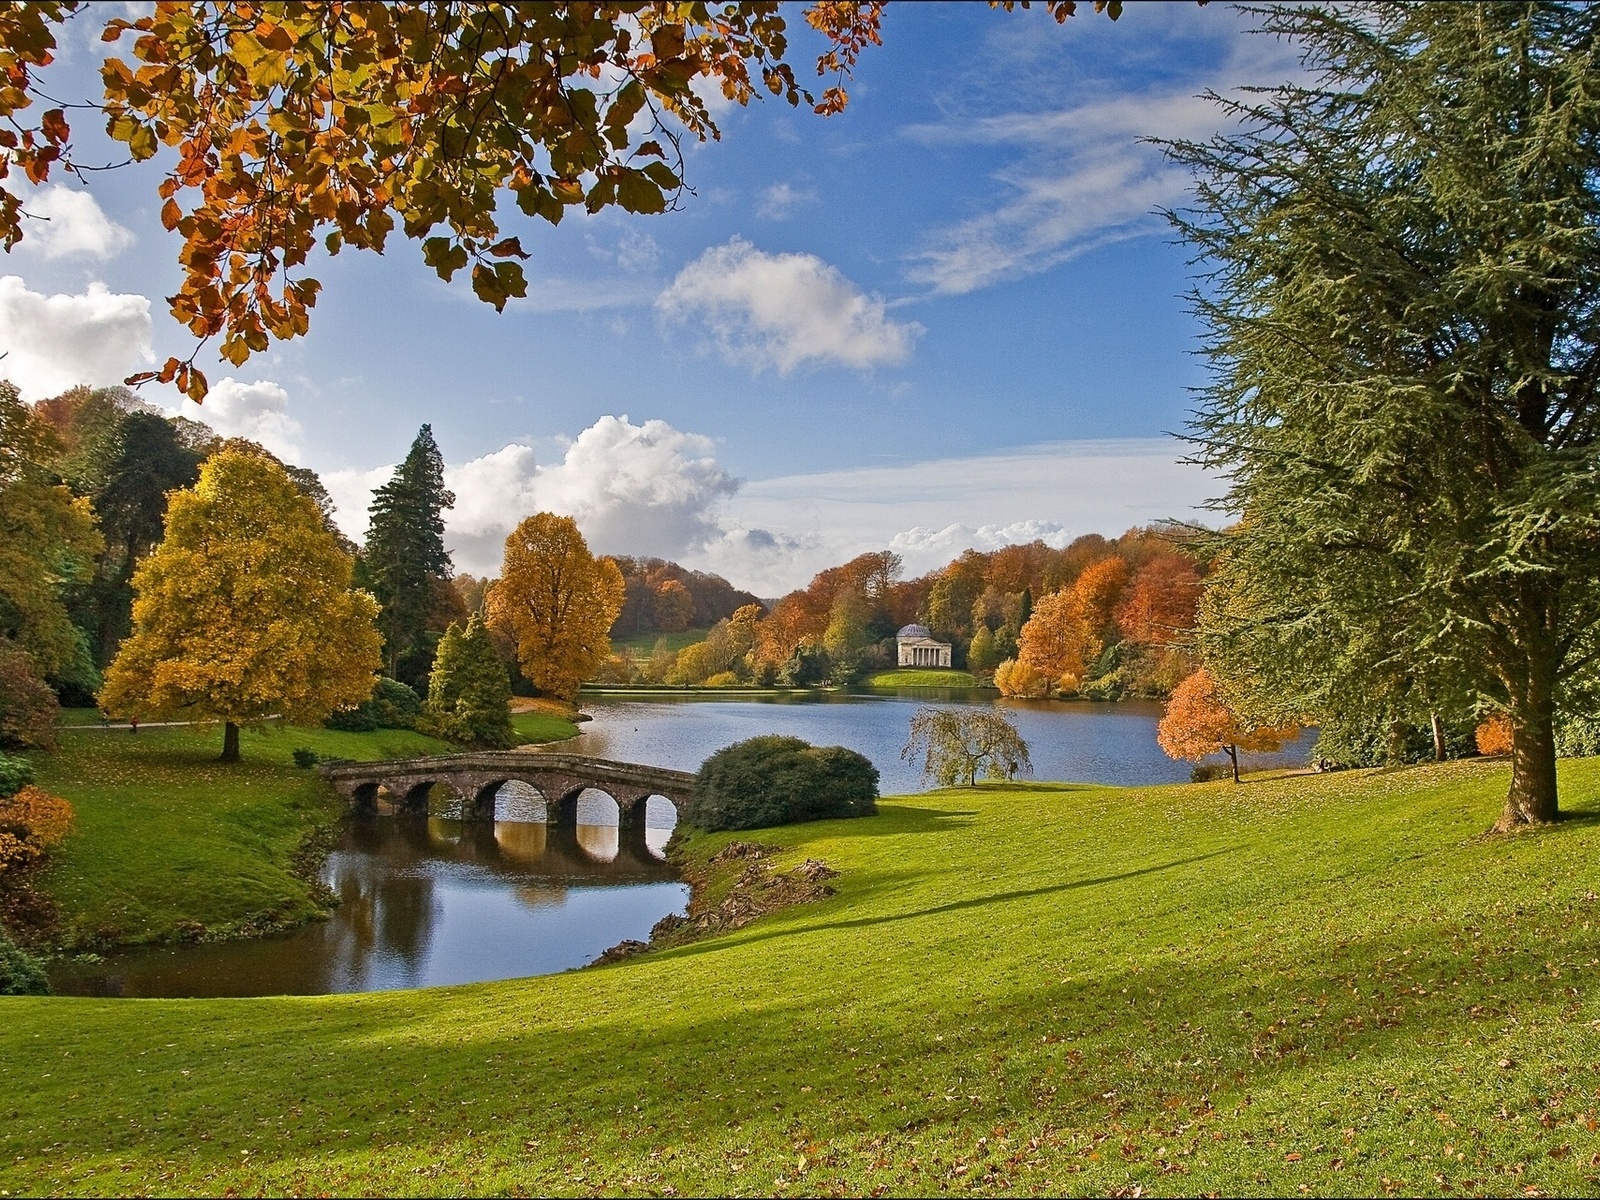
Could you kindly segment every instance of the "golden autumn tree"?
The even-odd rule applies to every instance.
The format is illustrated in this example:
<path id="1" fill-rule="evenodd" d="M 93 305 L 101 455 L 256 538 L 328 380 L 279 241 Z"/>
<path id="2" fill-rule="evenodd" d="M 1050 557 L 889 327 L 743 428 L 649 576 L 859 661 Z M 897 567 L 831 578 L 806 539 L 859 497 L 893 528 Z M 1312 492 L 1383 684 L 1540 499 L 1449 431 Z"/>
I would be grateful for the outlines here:
<path id="1" fill-rule="evenodd" d="M 134 628 L 106 673 L 100 704 L 112 713 L 162 719 L 222 720 L 225 728 L 222 761 L 238 761 L 240 725 L 277 715 L 298 723 L 317 723 L 336 710 L 369 698 L 380 661 L 376 600 L 351 586 L 352 560 L 329 531 L 316 504 L 303 494 L 276 461 L 242 447 L 229 447 L 206 461 L 196 486 L 170 495 L 164 540 L 141 563 L 134 576 Z"/>
<path id="2" fill-rule="evenodd" d="M 1083 628 L 1075 598 L 1070 588 L 1046 596 L 1039 601 L 1021 632 L 1018 660 L 1056 685 L 1075 688 L 1085 669 Z"/>
<path id="3" fill-rule="evenodd" d="M 501 578 L 489 588 L 486 604 L 491 625 L 513 639 L 522 672 L 542 691 L 568 700 L 610 653 L 608 633 L 622 607 L 625 589 L 622 574 L 611 558 L 595 559 L 572 518 L 540 512 L 523 520 L 506 540 Z"/>
<path id="4" fill-rule="evenodd" d="M 1219 751 L 1226 752 L 1230 759 L 1234 782 L 1239 782 L 1238 750 L 1274 752 L 1299 732 L 1296 726 L 1254 726 L 1240 719 L 1226 701 L 1210 671 L 1202 666 L 1174 689 L 1165 715 L 1158 726 L 1157 739 L 1164 752 L 1173 758 L 1197 761 Z"/>
<path id="5" fill-rule="evenodd" d="M 1114 617 L 1128 578 L 1128 563 L 1121 557 L 1111 556 L 1094 563 L 1084 569 L 1071 588 L 1072 605 L 1075 609 L 1082 639 L 1080 652 L 1086 661 L 1098 658 L 1115 629 Z"/>

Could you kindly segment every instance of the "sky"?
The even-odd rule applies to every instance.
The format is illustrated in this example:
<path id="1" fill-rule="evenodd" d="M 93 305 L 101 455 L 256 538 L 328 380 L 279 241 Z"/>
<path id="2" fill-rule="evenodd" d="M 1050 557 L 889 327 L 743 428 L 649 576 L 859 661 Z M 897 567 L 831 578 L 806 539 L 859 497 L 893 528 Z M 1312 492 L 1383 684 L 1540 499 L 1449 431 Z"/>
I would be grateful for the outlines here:
<path id="1" fill-rule="evenodd" d="M 669 557 L 770 598 L 861 552 L 893 548 L 910 577 L 941 566 L 963 551 L 1041 538 L 1054 545 L 1164 519 L 1219 520 L 1206 506 L 1223 484 L 1183 461 L 1182 434 L 1205 376 L 1198 325 L 1184 300 L 1197 271 L 1158 210 L 1184 204 L 1189 180 L 1147 138 L 1209 136 L 1223 119 L 1202 93 L 1278 83 L 1297 73 L 1292 46 L 1249 32 L 1250 18 L 1218 4 L 1128 4 L 1116 24 L 1085 6 L 1061 27 L 1041 11 L 1002 13 L 977 4 L 889 5 L 881 46 L 863 54 L 844 114 L 826 119 L 771 98 L 743 108 L 716 99 L 721 141 L 687 145 L 687 192 L 667 215 L 571 214 L 556 228 L 506 208 L 501 225 L 528 249 L 529 296 L 499 313 L 422 265 L 419 245 L 394 234 L 384 255 L 350 251 L 314 264 L 323 287 L 307 337 L 275 345 L 236 368 L 200 353 L 213 390 L 202 408 L 149 384 L 142 396 L 318 471 L 337 503 L 339 524 L 359 542 L 370 497 L 427 422 L 440 446 L 456 501 L 445 522 L 457 569 L 495 575 L 506 533 L 540 509 L 572 515 L 596 552 Z M 31 191 L 24 241 L 0 261 L 0 368 L 33 401 L 81 384 L 104 386 L 194 346 L 165 305 L 179 283 L 178 242 L 158 222 L 160 159 Z M 70 23 L 45 87 L 58 98 L 95 96 L 103 48 L 94 10 Z M 74 143 L 83 161 L 121 159 L 89 114 L 75 112 Z M 793 62 L 804 71 L 820 47 L 793 7 Z"/>

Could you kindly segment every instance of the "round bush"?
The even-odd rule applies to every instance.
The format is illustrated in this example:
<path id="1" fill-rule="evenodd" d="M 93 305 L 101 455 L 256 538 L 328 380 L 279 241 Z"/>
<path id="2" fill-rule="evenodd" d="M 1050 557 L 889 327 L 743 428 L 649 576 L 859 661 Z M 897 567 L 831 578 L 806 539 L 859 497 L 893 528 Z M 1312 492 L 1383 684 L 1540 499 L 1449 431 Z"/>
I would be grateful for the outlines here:
<path id="1" fill-rule="evenodd" d="M 12 757 L 0 752 L 0 799 L 14 794 L 33 781 L 34 776 L 31 765 L 27 760 L 17 757 Z"/>
<path id="2" fill-rule="evenodd" d="M 0 932 L 0 995 L 20 996 L 25 995 L 50 995 L 51 991 L 42 963 L 32 955 L 13 944 L 4 934 Z"/>
<path id="3" fill-rule="evenodd" d="M 864 756 L 842 747 L 814 747 L 799 738 L 771 735 L 748 739 L 718 751 L 707 759 L 697 775 L 696 794 L 684 822 L 707 831 L 745 829 L 813 820 L 874 815 L 879 779 L 878 771 Z"/>

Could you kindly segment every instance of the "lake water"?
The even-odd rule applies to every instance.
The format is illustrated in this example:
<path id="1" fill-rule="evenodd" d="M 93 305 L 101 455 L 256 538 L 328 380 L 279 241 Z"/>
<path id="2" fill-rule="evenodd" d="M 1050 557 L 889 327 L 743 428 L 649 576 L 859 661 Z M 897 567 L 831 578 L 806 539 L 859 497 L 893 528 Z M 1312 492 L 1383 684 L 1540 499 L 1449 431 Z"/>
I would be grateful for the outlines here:
<path id="1" fill-rule="evenodd" d="M 902 794 L 925 790 L 920 764 L 904 762 L 900 756 L 914 712 L 925 704 L 968 705 L 999 709 L 1012 719 L 1030 748 L 1034 779 L 1138 785 L 1180 782 L 1189 779 L 1192 764 L 1169 759 L 1156 743 L 1156 728 L 1165 707 L 1156 701 L 1108 703 L 1006 700 L 984 689 L 910 689 L 892 693 L 831 693 L 732 700 L 692 696 L 643 699 L 583 696 L 582 709 L 593 717 L 580 736 L 559 746 L 564 751 L 693 771 L 715 750 L 754 735 L 776 733 L 795 735 L 817 745 L 841 745 L 863 754 L 878 767 L 884 795 Z M 1305 735 L 1276 755 L 1244 755 L 1241 762 L 1252 767 L 1304 765 L 1314 736 Z"/>
<path id="2" fill-rule="evenodd" d="M 601 792 L 580 797 L 576 827 L 546 826 L 542 798 L 524 784 L 508 784 L 498 796 L 494 823 L 461 823 L 447 803 L 428 818 L 385 816 L 350 822 L 321 875 L 341 900 L 331 918 L 282 936 L 240 942 L 162 947 L 107 956 L 102 962 L 60 962 L 50 972 L 54 988 L 64 994 L 155 997 L 320 994 L 437 986 L 551 973 L 584 965 L 624 939 L 644 940 L 661 916 L 685 911 L 690 892 L 660 857 L 675 815 L 668 801 L 652 798 L 643 831 L 619 830 L 615 804 Z M 913 793 L 925 787 L 918 765 L 900 759 L 913 713 L 927 703 L 1000 708 L 1014 721 L 1030 747 L 1036 779 L 1133 785 L 1187 780 L 1191 766 L 1167 758 L 1154 740 L 1162 705 L 1005 701 L 991 691 L 916 691 L 888 694 L 832 693 L 801 697 L 636 699 L 584 697 L 583 708 L 594 718 L 559 750 L 692 771 L 714 750 L 757 734 L 779 733 L 858 750 L 878 766 L 885 795 Z M 1312 738 L 1308 734 L 1276 756 L 1245 756 L 1251 766 L 1303 764 Z"/>
<path id="3" fill-rule="evenodd" d="M 100 963 L 65 962 L 51 970 L 52 986 L 61 994 L 128 996 L 227 996 L 337 993 L 436 986 L 544 974 L 584 965 L 623 939 L 647 940 L 651 926 L 667 913 L 685 912 L 690 890 L 657 855 L 669 832 L 655 829 L 635 841 L 621 839 L 616 825 L 549 826 L 532 820 L 469 824 L 447 819 L 379 817 L 352 822 L 324 866 L 323 879 L 341 899 L 331 918 L 281 936 L 246 941 L 153 948 L 108 956 Z"/>

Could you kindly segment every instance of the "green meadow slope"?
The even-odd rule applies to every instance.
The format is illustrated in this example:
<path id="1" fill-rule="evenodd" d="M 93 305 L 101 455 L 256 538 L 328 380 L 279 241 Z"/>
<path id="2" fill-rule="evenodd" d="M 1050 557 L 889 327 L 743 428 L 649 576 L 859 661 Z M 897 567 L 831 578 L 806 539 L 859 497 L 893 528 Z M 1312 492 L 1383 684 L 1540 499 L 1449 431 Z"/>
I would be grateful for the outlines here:
<path id="1" fill-rule="evenodd" d="M 201 1001 L 6 1000 L 0 1041 L 0 1188 L 15 1193 L 283 1193 L 510 1194 L 1101 1193 L 1138 1186 L 1157 1193 L 1594 1193 L 1600 1183 L 1600 898 L 1600 760 L 1562 764 L 1568 823 L 1517 837 L 1484 837 L 1506 789 L 1506 768 L 1490 763 L 1146 789 L 1036 785 L 951 790 L 886 802 L 877 818 L 761 831 L 758 837 L 838 868 L 837 894 L 698 944 L 560 976 L 423 992 L 316 998 Z M 686 852 L 705 858 L 729 838 L 691 838 Z"/>

